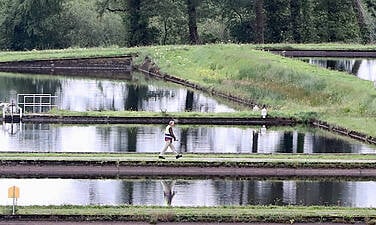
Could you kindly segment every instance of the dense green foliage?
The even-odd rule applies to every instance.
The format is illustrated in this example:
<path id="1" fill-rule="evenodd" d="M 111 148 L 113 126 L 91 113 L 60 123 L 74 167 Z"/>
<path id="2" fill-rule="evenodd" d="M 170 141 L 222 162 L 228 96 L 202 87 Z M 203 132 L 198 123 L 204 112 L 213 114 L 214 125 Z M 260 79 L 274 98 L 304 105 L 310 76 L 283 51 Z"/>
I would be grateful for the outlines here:
<path id="1" fill-rule="evenodd" d="M 88 1 L 80 0 L 13 0 L 3 0 L 0 4 L 0 49 L 22 50 L 27 49 L 44 49 L 74 47 L 87 47 L 116 45 L 121 46 L 136 46 L 162 44 L 188 44 L 223 42 L 256 43 L 274 43 L 287 42 L 291 43 L 332 42 L 373 42 L 375 35 L 375 13 L 376 5 L 374 0 L 338 0 L 331 2 L 324 0 L 207 0 L 200 1 L 194 0 L 153 0 L 149 1 L 141 0 L 92 0 Z"/>

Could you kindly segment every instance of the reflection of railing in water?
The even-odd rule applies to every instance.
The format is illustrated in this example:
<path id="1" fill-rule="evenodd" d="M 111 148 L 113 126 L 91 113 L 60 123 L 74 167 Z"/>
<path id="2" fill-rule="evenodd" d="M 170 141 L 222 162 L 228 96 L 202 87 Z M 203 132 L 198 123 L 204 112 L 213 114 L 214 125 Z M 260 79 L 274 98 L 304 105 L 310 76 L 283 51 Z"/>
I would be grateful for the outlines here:
<path id="1" fill-rule="evenodd" d="M 12 101 L 11 103 L 2 103 L 1 102 L 0 107 L 3 107 L 2 112 L 2 120 L 3 122 L 12 123 L 19 123 L 21 120 L 23 113 L 22 109 L 16 104 Z"/>
<path id="2" fill-rule="evenodd" d="M 22 132 L 22 124 L 20 120 L 19 122 L 21 123 L 16 123 L 10 122 L 12 123 L 7 123 L 4 121 L 3 120 L 2 126 L 3 132 L 8 134 L 13 135 L 17 134 L 18 132 Z"/>
<path id="3" fill-rule="evenodd" d="M 36 112 L 44 112 L 45 109 L 50 110 L 58 105 L 54 104 L 57 98 L 57 96 L 53 96 L 50 94 L 17 94 L 17 97 L 18 105 L 22 107 L 24 112 L 30 112 L 30 110 L 26 110 L 32 108 L 31 112 L 35 113 Z"/>

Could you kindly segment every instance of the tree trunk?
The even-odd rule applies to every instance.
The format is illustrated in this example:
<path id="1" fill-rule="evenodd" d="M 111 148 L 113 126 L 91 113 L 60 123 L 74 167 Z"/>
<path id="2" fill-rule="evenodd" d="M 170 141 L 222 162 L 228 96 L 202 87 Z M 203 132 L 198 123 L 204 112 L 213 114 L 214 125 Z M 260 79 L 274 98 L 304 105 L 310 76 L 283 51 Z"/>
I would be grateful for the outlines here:
<path id="1" fill-rule="evenodd" d="M 301 43 L 302 41 L 300 25 L 302 18 L 300 17 L 301 7 L 301 0 L 290 0 L 290 11 L 291 29 L 292 37 L 294 42 L 297 43 Z"/>
<path id="2" fill-rule="evenodd" d="M 264 42 L 264 34 L 265 24 L 265 20 L 264 7 L 263 9 L 264 4 L 264 0 L 256 0 L 255 12 L 256 16 L 256 24 L 255 28 L 256 36 L 256 43 L 263 44 Z"/>
<path id="3" fill-rule="evenodd" d="M 142 29 L 145 27 L 141 26 L 140 18 L 141 4 L 140 0 L 127 0 L 128 9 L 129 17 L 129 24 L 128 33 L 129 37 L 128 44 L 131 47 L 135 46 L 140 45 L 140 39 L 141 39 L 140 35 L 142 35 L 143 31 Z"/>
<path id="4" fill-rule="evenodd" d="M 364 42 L 370 42 L 371 40 L 370 36 L 370 32 L 369 28 L 367 24 L 366 17 L 366 12 L 364 8 L 363 7 L 361 0 L 353 0 L 353 7 L 357 15 L 357 19 L 361 33 L 361 36 Z"/>
<path id="5" fill-rule="evenodd" d="M 190 44 L 199 44 L 199 37 L 197 29 L 197 19 L 196 8 L 197 4 L 196 4 L 195 0 L 187 0 L 188 17 L 189 33 L 189 38 Z"/>

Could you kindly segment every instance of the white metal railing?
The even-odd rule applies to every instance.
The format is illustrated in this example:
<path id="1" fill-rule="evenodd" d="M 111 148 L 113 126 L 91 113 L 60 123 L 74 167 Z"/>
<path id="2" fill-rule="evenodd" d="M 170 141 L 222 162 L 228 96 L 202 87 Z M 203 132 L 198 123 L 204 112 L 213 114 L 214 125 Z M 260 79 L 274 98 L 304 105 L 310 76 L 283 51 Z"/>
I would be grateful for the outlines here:
<path id="1" fill-rule="evenodd" d="M 32 113 L 40 112 L 38 113 L 44 112 L 47 108 L 47 110 L 51 110 L 52 108 L 58 106 L 55 104 L 57 97 L 58 96 L 53 96 L 50 94 L 17 94 L 17 99 L 18 105 L 22 108 L 24 113 L 29 112 L 34 112 Z"/>

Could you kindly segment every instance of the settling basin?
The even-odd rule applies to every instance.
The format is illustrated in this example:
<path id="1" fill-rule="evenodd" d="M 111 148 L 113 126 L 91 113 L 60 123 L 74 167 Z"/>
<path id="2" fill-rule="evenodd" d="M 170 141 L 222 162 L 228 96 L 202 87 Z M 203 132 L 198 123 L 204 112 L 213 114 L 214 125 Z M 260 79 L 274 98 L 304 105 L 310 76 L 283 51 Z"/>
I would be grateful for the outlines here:
<path id="1" fill-rule="evenodd" d="M 314 205 L 360 207 L 376 207 L 376 198 L 373 193 L 376 188 L 376 181 L 364 181 L 292 180 L 242 180 L 222 179 L 188 180 L 180 179 L 174 180 L 168 179 L 164 180 L 158 179 L 127 179 L 123 180 L 113 179 L 13 179 L 1 178 L 0 183 L 0 205 L 12 205 L 12 199 L 7 198 L 7 188 L 14 185 L 20 187 L 20 197 L 17 204 L 26 206 L 31 205 L 123 205 L 174 206 L 223 206 L 266 205 L 299 205 L 310 206 Z"/>
<path id="2" fill-rule="evenodd" d="M 376 153 L 376 146 L 367 144 L 320 129 L 302 126 L 293 127 L 237 126 L 178 125 L 174 129 L 179 141 L 174 143 L 177 150 L 183 153 L 309 153 Z M 161 124 L 155 125 L 125 125 L 121 124 L 113 125 L 76 125 L 54 124 L 4 124 L 0 133 L 0 151 L 7 152 L 119 152 L 158 153 L 164 145 L 164 133 L 165 125 Z"/>
<path id="3" fill-rule="evenodd" d="M 129 110 L 134 111 L 173 112 L 191 111 L 206 112 L 235 112 L 234 108 L 200 92 L 190 90 L 175 84 L 168 84 L 162 81 L 151 80 L 147 80 L 144 76 L 137 73 L 131 73 L 123 75 L 123 77 L 115 79 L 91 78 L 80 78 L 78 73 L 77 77 L 65 76 L 56 76 L 6 73 L 0 73 L 0 101 L 10 102 L 12 100 L 17 101 L 17 94 L 50 94 L 57 97 L 53 103 L 56 104 L 58 109 L 74 111 L 102 111 L 106 110 L 117 111 Z M 34 112 L 46 111 L 46 108 L 42 109 L 28 107 L 23 111 Z"/>

